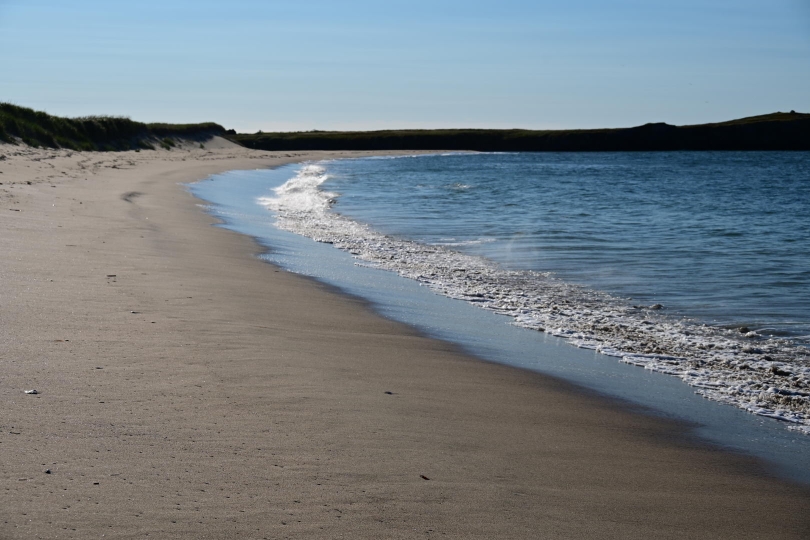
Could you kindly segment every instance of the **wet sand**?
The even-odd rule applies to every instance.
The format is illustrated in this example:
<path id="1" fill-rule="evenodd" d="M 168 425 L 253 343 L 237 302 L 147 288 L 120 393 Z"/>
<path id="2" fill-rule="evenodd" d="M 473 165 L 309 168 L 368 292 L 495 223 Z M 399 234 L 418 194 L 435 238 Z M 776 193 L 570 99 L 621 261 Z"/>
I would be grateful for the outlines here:
<path id="1" fill-rule="evenodd" d="M 810 491 L 770 477 L 758 462 L 690 441 L 682 426 L 629 411 L 615 403 L 546 377 L 476 360 L 443 343 L 375 315 L 361 302 L 257 260 L 258 246 L 250 239 L 217 227 L 180 184 L 227 170 L 266 167 L 311 158 L 348 155 L 254 152 L 219 141 L 200 148 L 132 153 L 79 153 L 0 146 L 0 366 L 0 538 L 414 538 L 810 538 Z"/>

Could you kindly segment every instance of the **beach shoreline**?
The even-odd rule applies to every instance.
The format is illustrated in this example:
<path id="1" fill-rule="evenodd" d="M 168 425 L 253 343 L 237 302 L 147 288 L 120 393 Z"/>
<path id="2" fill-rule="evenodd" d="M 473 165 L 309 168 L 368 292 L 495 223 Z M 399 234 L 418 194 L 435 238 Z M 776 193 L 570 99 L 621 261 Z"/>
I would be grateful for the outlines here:
<path id="1" fill-rule="evenodd" d="M 768 476 L 759 462 L 691 441 L 679 424 L 629 411 L 611 400 L 581 392 L 552 378 L 472 359 L 451 346 L 372 313 L 367 305 L 304 277 L 285 272 L 255 257 L 261 250 L 252 239 L 218 227 L 182 185 L 227 170 L 275 166 L 304 160 L 370 155 L 366 152 L 259 152 L 219 143 L 164 152 L 80 153 L 0 145 L 0 224 L 2 235 L 0 338 L 3 365 L 0 450 L 3 454 L 0 537 L 143 537 L 200 538 L 352 537 L 559 538 L 806 537 L 810 532 L 810 490 Z"/>

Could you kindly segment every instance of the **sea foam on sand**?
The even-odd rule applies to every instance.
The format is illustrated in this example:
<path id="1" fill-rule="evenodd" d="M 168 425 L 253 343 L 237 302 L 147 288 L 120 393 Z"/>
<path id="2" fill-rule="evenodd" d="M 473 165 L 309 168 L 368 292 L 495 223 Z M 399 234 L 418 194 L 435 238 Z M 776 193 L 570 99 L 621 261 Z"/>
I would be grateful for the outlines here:
<path id="1" fill-rule="evenodd" d="M 366 264 L 392 271 L 426 285 L 436 292 L 513 318 L 516 325 L 565 338 L 575 345 L 619 358 L 624 362 L 681 378 L 702 396 L 739 407 L 754 414 L 786 421 L 791 429 L 810 435 L 810 350 L 794 345 L 789 341 L 705 325 L 691 320 L 668 317 L 652 306 L 633 306 L 606 293 L 565 282 L 548 273 L 505 270 L 487 259 L 456 252 L 445 246 L 427 245 L 382 234 L 330 210 L 338 195 L 320 189 L 328 177 L 324 166 L 309 163 L 301 168 L 297 175 L 275 190 L 275 196 L 261 198 L 258 202 L 276 213 L 278 227 L 345 250 Z"/>

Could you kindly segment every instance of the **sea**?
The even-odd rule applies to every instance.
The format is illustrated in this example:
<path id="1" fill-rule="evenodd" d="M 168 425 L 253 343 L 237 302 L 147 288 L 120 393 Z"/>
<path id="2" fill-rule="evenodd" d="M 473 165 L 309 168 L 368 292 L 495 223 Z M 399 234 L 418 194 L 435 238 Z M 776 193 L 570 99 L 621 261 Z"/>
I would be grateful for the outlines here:
<path id="1" fill-rule="evenodd" d="M 367 300 L 379 313 L 456 344 L 480 358 L 557 377 L 645 412 L 684 422 L 693 436 L 728 450 L 760 457 L 774 474 L 810 484 L 810 152 L 623 152 L 619 153 L 456 153 L 332 160 L 291 165 L 269 170 L 234 171 L 209 178 L 188 187 L 226 227 L 252 236 L 267 249 L 261 258 Z"/>

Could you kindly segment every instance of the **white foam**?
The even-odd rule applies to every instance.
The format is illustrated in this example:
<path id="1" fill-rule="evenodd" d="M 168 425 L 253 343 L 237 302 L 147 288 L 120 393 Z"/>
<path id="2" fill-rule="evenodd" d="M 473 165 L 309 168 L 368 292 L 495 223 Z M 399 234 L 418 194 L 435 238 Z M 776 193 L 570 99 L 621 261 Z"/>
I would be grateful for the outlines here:
<path id="1" fill-rule="evenodd" d="M 281 186 L 275 189 L 276 197 L 260 198 L 258 202 L 277 212 L 288 214 L 305 213 L 325 210 L 330 206 L 335 195 L 328 192 L 321 191 L 318 187 L 329 178 L 324 167 L 313 164 L 305 165 L 299 172 L 298 175 Z"/>
<path id="2" fill-rule="evenodd" d="M 262 198 L 258 202 L 277 213 L 277 227 L 325 242 L 349 252 L 365 264 L 393 271 L 424 284 L 437 292 L 513 318 L 516 325 L 545 332 L 568 340 L 575 345 L 620 358 L 623 362 L 679 377 L 707 398 L 739 407 L 754 414 L 786 421 L 798 432 L 810 434 L 810 350 L 785 339 L 763 337 L 753 332 L 742 334 L 736 330 L 703 325 L 694 321 L 669 317 L 657 306 L 645 307 L 635 306 L 602 292 L 567 283 L 548 273 L 504 270 L 490 260 L 453 251 L 446 246 L 421 244 L 384 235 L 329 210 L 337 195 L 319 189 L 328 178 L 324 167 L 308 164 L 294 178 L 275 190 L 275 197 Z"/>
<path id="3" fill-rule="evenodd" d="M 497 241 L 496 239 L 491 237 L 483 237 L 472 240 L 458 240 L 454 238 L 448 238 L 440 239 L 430 243 L 433 245 L 451 247 L 457 247 L 486 244 Z"/>

